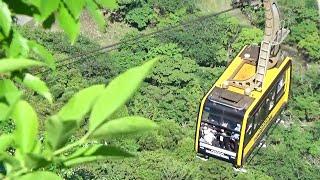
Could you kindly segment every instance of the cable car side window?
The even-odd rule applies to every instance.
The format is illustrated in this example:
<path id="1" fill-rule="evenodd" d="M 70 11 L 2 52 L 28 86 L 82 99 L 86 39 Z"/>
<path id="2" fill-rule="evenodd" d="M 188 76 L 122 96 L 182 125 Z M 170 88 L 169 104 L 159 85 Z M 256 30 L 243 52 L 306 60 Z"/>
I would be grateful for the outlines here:
<path id="1" fill-rule="evenodd" d="M 283 73 L 280 77 L 277 83 L 276 82 L 277 91 L 276 89 L 277 95 L 276 101 L 278 101 L 284 93 L 285 81 L 285 74 Z"/>
<path id="2" fill-rule="evenodd" d="M 256 117 L 252 116 L 248 119 L 246 130 L 245 137 L 245 145 L 247 144 L 253 135 L 253 133 L 255 130 L 256 126 L 255 122 L 255 118 Z"/>
<path id="3" fill-rule="evenodd" d="M 257 107 L 255 111 L 252 115 L 248 120 L 246 129 L 245 140 L 245 145 L 247 145 L 250 140 L 257 130 L 261 125 L 268 115 L 273 109 L 280 99 L 284 93 L 285 81 L 285 75 L 283 74 L 279 76 L 279 78 L 265 98 Z"/>

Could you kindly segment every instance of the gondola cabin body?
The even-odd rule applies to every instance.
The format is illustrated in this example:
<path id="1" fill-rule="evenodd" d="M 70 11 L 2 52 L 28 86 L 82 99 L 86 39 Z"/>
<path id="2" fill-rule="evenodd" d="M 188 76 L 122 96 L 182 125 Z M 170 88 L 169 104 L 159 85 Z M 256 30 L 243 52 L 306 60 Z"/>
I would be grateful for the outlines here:
<path id="1" fill-rule="evenodd" d="M 229 79 L 240 80 L 244 80 L 253 76 L 256 72 L 259 50 L 259 46 L 246 46 L 240 53 L 230 64 L 225 71 L 206 95 L 201 102 L 197 123 L 195 145 L 195 149 L 197 153 L 205 156 L 217 158 L 232 163 L 237 167 L 241 167 L 267 131 L 275 121 L 277 117 L 288 102 L 290 86 L 291 72 L 291 59 L 287 57 L 278 62 L 274 67 L 268 69 L 265 74 L 263 87 L 259 90 L 253 90 L 249 95 L 245 93 L 244 89 L 231 85 L 226 88 L 222 84 Z"/>

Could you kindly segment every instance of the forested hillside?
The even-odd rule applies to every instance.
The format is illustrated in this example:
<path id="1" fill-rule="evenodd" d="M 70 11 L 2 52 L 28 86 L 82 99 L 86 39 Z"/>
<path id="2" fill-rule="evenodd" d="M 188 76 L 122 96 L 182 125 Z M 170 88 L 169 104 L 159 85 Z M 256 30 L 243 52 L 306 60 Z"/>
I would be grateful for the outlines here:
<path id="1" fill-rule="evenodd" d="M 161 56 L 160 60 L 134 96 L 117 114 L 118 117 L 129 115 L 139 115 L 153 120 L 159 125 L 156 130 L 137 135 L 101 140 L 106 144 L 119 146 L 136 155 L 136 157 L 95 162 L 67 169 L 58 166 L 48 168 L 67 179 L 235 179 L 320 179 L 320 49 L 319 12 L 316 0 L 278 0 L 287 26 L 291 32 L 283 48 L 288 51 L 294 62 L 293 73 L 292 91 L 288 108 L 280 115 L 281 121 L 267 136 L 266 147 L 254 152 L 245 166 L 246 173 L 236 172 L 230 164 L 213 159 L 203 161 L 197 158 L 194 149 L 194 138 L 196 123 L 200 101 L 229 63 L 245 45 L 260 43 L 263 36 L 264 21 L 263 12 L 252 8 L 243 9 L 240 17 L 230 13 L 210 18 L 152 36 L 141 38 L 137 40 L 122 44 L 115 50 L 65 62 L 52 73 L 47 71 L 36 74 L 46 81 L 55 101 L 52 105 L 32 91 L 26 90 L 26 97 L 40 115 L 42 122 L 50 114 L 61 108 L 73 94 L 86 87 L 100 83 L 108 84 L 115 77 L 128 69 L 142 64 L 155 57 Z M 206 3 L 215 3 L 215 0 L 118 0 L 119 6 L 116 10 L 106 12 L 105 18 L 110 29 L 116 27 L 111 23 L 124 24 L 120 27 L 125 33 L 120 39 L 124 42 L 139 35 L 195 18 L 207 14 Z M 19 27 L 19 32 L 26 37 L 34 40 L 46 47 L 59 59 L 70 57 L 101 47 L 100 43 L 94 42 L 94 38 L 82 34 L 72 47 L 63 33 L 44 30 L 30 26 Z M 14 125 L 10 122 L 0 122 L 0 132 L 10 132 Z M 77 132 L 74 139 L 86 132 L 85 128 Z M 246 25 L 241 21 L 247 21 L 251 23 Z M 211 11 L 220 11 L 214 7 Z"/>

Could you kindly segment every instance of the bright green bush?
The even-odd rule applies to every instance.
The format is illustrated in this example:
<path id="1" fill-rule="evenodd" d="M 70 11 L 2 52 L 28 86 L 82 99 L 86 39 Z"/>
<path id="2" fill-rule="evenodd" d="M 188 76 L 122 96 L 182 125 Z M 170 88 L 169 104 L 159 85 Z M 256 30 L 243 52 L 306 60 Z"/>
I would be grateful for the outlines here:
<path id="1" fill-rule="evenodd" d="M 142 29 L 146 28 L 155 18 L 155 16 L 153 10 L 150 6 L 146 5 L 141 6 L 143 7 L 133 9 L 127 13 L 125 18 L 126 22 L 137 28 L 141 30 Z"/>

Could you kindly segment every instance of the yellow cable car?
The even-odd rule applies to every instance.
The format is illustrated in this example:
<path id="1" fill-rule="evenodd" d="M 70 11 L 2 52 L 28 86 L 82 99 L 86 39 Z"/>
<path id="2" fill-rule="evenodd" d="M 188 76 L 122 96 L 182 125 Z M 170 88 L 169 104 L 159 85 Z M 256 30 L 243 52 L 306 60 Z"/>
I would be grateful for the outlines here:
<path id="1" fill-rule="evenodd" d="M 207 157 L 212 157 L 232 163 L 237 167 L 242 167 L 246 160 L 265 134 L 275 121 L 287 103 L 289 98 L 292 64 L 291 58 L 285 56 L 281 50 L 280 45 L 289 32 L 287 29 L 281 28 L 279 23 L 280 17 L 275 0 L 263 0 L 266 16 L 266 27 L 264 39 L 260 46 L 255 45 L 247 46 L 239 53 L 226 69 L 203 99 L 201 103 L 196 128 L 195 149 L 198 154 Z M 242 1 L 237 0 L 236 3 L 248 2 L 246 0 Z"/>
<path id="2" fill-rule="evenodd" d="M 259 143 L 264 134 L 271 126 L 288 101 L 290 88 L 291 72 L 291 58 L 284 59 L 277 67 L 267 70 L 262 91 L 253 91 L 249 96 L 244 93 L 243 89 L 231 86 L 226 89 L 223 88 L 223 82 L 227 80 L 231 75 L 238 79 L 245 78 L 255 73 L 255 65 L 249 64 L 245 59 L 244 55 L 252 49 L 257 49 L 253 46 L 249 46 L 244 49 L 232 62 L 203 99 L 200 106 L 200 110 L 197 123 L 195 150 L 199 153 L 211 157 L 215 157 L 232 163 L 236 166 L 241 167 L 252 151 Z M 235 75 L 234 69 L 239 69 Z"/>

